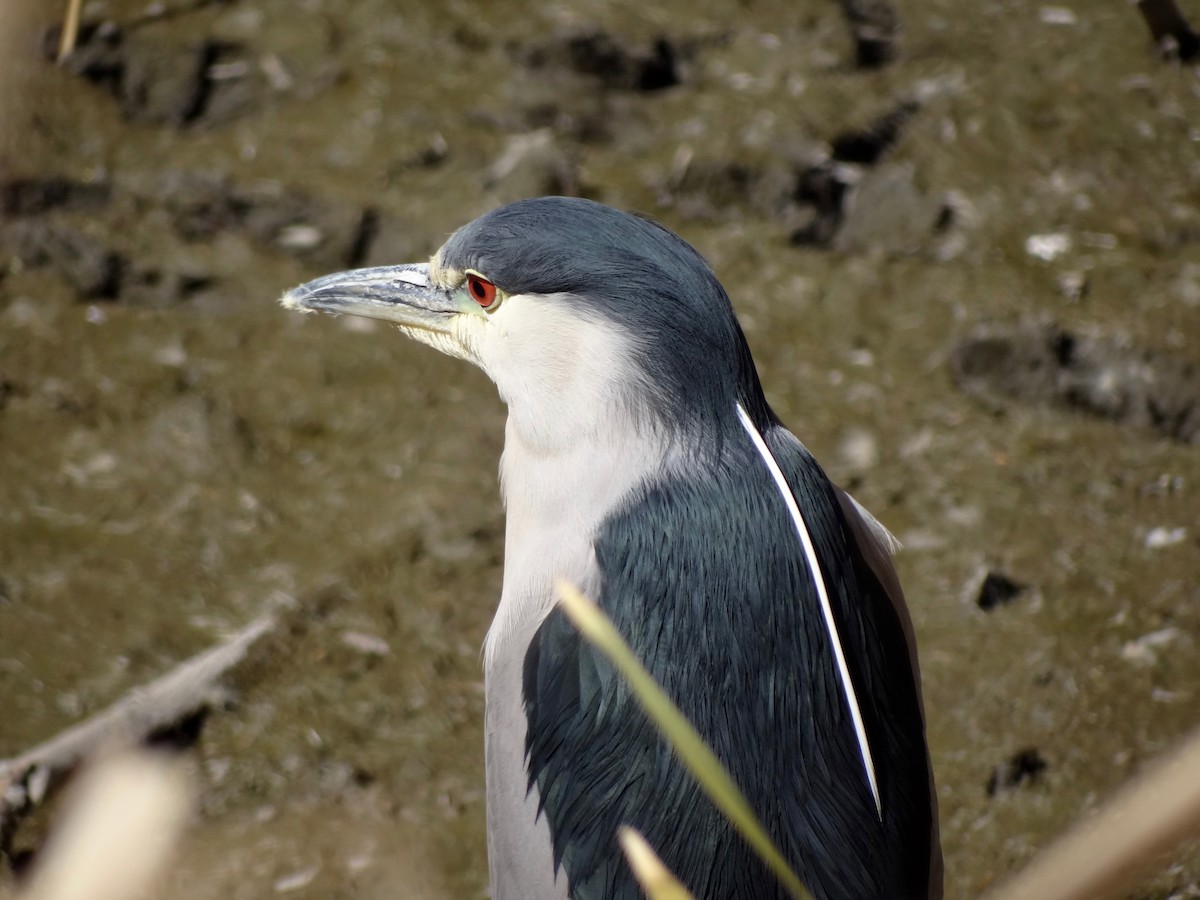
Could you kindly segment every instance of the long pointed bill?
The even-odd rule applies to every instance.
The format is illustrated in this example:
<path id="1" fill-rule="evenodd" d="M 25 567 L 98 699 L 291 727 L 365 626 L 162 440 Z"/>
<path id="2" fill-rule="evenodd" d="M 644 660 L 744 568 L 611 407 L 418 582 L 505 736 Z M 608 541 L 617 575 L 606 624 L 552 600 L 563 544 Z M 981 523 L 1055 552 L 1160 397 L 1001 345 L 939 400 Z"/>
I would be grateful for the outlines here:
<path id="1" fill-rule="evenodd" d="M 304 312 L 322 312 L 336 315 L 345 314 L 391 321 L 411 329 L 418 329 L 450 335 L 452 318 L 462 312 L 454 292 L 432 286 L 428 276 L 428 263 L 351 270 L 328 275 L 296 287 L 281 297 L 280 303 L 286 308 Z"/>
<path id="2" fill-rule="evenodd" d="M 281 297 L 280 302 L 285 308 L 303 312 L 320 312 L 336 315 L 345 314 L 394 322 L 406 334 L 449 355 L 477 362 L 468 342 L 468 320 L 479 313 L 477 304 L 467 302 L 460 291 L 449 290 L 432 284 L 428 274 L 428 263 L 351 270 L 329 275 L 296 287 Z"/>

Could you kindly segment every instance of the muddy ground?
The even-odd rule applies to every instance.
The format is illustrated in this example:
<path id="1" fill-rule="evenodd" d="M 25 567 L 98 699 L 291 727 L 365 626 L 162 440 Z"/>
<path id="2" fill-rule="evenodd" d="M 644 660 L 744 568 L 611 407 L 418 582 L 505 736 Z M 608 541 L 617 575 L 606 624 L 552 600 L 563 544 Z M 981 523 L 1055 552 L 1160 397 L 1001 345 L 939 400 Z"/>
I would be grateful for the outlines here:
<path id="1" fill-rule="evenodd" d="M 199 809 L 164 897 L 484 897 L 480 650 L 500 584 L 503 516 L 495 478 L 505 412 L 484 376 L 375 324 L 286 314 L 274 302 L 284 289 L 327 270 L 425 258 L 456 225 L 505 200 L 548 192 L 576 193 L 657 216 L 705 252 L 735 300 L 773 405 L 830 469 L 907 544 L 898 561 L 918 628 L 950 897 L 976 897 L 1200 721 L 1200 71 L 1157 54 L 1132 4 L 938 0 L 897 3 L 897 38 L 858 55 L 837 3 L 409 2 L 96 0 L 85 5 L 81 46 L 62 69 L 46 61 L 55 5 L 6 5 L 0 91 L 0 759 L 46 738 L 281 603 L 289 625 L 235 682 L 191 749 Z M 1200 845 L 1163 859 L 1133 897 L 1200 897 Z M 36 820 L 16 835 L 18 854 L 38 844 Z"/>

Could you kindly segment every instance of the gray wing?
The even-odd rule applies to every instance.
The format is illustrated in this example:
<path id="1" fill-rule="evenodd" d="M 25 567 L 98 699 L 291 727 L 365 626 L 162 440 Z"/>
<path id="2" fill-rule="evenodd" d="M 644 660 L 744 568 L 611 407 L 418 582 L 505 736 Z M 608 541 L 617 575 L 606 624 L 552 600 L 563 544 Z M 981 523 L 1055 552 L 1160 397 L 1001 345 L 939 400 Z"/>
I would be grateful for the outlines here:
<path id="1" fill-rule="evenodd" d="M 864 558 L 892 605 L 909 649 L 913 680 L 917 687 L 917 700 L 924 723 L 924 707 L 920 684 L 920 669 L 914 629 L 902 588 L 892 560 L 893 554 L 900 549 L 900 542 L 864 507 L 846 491 L 836 487 L 837 497 L 850 530 Z M 941 848 L 937 800 L 933 771 L 930 764 L 928 774 L 931 809 L 930 900 L 940 900 L 943 894 L 944 866 Z"/>
<path id="2" fill-rule="evenodd" d="M 835 486 L 836 495 L 847 523 L 860 552 L 877 579 L 896 612 L 905 636 L 913 666 L 913 676 L 918 688 L 918 700 L 921 704 L 923 715 L 923 701 L 920 690 L 920 675 L 914 628 L 901 585 L 892 560 L 893 555 L 901 548 L 900 541 L 848 492 Z"/>

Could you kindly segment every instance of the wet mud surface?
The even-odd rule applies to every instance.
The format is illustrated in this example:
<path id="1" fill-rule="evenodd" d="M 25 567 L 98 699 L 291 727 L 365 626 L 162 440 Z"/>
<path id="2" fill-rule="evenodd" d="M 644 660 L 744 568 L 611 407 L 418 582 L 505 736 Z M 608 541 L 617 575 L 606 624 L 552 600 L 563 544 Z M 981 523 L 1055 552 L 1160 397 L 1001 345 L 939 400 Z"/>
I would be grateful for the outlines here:
<path id="1" fill-rule="evenodd" d="M 5 12 L 10 58 L 0 80 L 0 758 L 36 744 L 248 622 L 271 604 L 288 610 L 287 625 L 206 720 L 189 750 L 199 806 L 166 897 L 484 897 L 486 889 L 479 650 L 499 591 L 504 521 L 495 480 L 505 412 L 484 376 L 373 323 L 287 315 L 274 301 L 288 287 L 335 268 L 423 259 L 457 226 L 500 202 L 563 191 L 650 213 L 684 235 L 710 259 L 738 308 L 772 404 L 816 454 L 907 546 L 898 561 L 918 630 L 950 897 L 976 897 L 1200 722 L 1200 74 L 1159 55 L 1132 6 L 1028 3 L 624 4 L 225 2 L 87 3 L 79 48 L 61 69 L 45 60 L 57 23 L 35 4 Z M 1133 897 L 1195 896 L 1200 887 L 1200 847 L 1161 860 Z M 17 834 L 16 851 L 35 849 L 45 822 L 32 820 Z"/>

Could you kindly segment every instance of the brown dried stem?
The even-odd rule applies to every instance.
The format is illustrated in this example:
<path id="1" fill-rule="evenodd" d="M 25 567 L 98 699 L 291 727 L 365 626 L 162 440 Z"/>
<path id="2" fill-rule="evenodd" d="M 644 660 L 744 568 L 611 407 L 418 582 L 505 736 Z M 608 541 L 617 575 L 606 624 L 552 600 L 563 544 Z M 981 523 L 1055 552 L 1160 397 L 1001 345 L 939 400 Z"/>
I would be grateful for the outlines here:
<path id="1" fill-rule="evenodd" d="M 149 684 L 132 690 L 111 706 L 18 757 L 0 762 L 0 853 L 6 853 L 20 821 L 38 806 L 85 758 L 114 745 L 140 742 L 185 720 L 206 707 L 221 695 L 220 678 L 244 660 L 251 646 L 275 627 L 275 618 L 269 615 L 259 618 L 230 639 L 195 656 Z"/>

